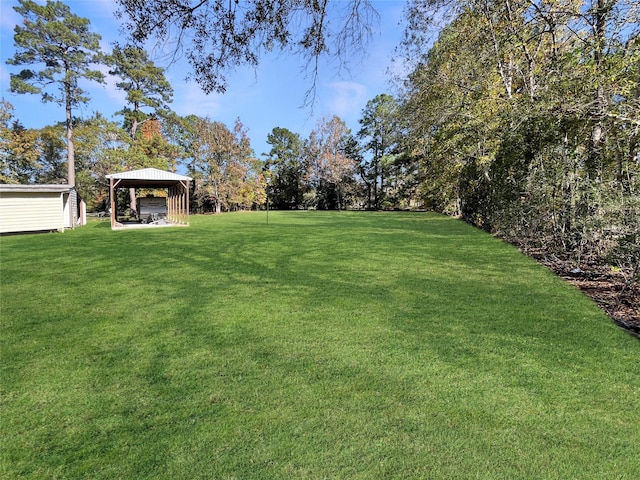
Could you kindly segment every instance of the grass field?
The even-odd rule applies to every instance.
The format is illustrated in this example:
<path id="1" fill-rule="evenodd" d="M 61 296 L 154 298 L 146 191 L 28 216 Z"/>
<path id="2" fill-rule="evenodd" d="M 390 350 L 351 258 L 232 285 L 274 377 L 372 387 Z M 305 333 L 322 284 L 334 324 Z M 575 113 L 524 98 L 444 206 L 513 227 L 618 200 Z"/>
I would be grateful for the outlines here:
<path id="1" fill-rule="evenodd" d="M 613 325 L 589 299 L 511 247 L 460 222 L 430 213 L 270 212 L 267 226 L 264 212 L 192 217 L 191 227 L 112 232 L 107 221 L 63 233 L 0 238 L 1 324 L 0 350 L 1 424 L 1 478 L 182 479 L 436 479 L 640 479 L 640 342 Z"/>

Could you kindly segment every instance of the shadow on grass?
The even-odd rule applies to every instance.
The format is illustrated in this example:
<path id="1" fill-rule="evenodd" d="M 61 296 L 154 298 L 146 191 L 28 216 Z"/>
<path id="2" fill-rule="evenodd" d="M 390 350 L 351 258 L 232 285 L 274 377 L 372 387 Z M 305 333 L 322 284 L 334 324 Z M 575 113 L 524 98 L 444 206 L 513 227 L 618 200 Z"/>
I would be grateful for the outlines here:
<path id="1" fill-rule="evenodd" d="M 111 233 L 108 221 L 49 238 L 2 239 L 2 261 L 3 299 L 3 384 L 7 417 L 22 440 L 11 447 L 9 470 L 72 477 L 91 471 L 98 478 L 191 478 L 194 471 L 207 478 L 278 478 L 311 477 L 408 478 L 521 477 L 597 478 L 606 472 L 629 473 L 638 435 L 629 421 L 637 411 L 637 354 L 588 300 L 514 249 L 462 223 L 432 214 L 328 212 L 271 212 L 268 226 L 261 213 L 194 217 L 190 228 Z"/>

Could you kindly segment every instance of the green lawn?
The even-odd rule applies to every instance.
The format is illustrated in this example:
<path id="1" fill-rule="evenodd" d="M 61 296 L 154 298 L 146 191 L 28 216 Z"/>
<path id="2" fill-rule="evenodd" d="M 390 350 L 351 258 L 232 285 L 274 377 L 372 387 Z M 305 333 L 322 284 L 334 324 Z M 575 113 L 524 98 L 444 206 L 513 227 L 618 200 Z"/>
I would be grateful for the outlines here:
<path id="1" fill-rule="evenodd" d="M 411 479 L 415 478 L 472 479 L 640 479 L 640 342 L 613 325 L 588 298 L 506 244 L 459 221 L 429 213 L 273 212 L 259 212 L 192 217 L 191 227 L 112 232 L 106 220 L 66 233 L 1 237 L 0 478 L 183 479 Z"/>

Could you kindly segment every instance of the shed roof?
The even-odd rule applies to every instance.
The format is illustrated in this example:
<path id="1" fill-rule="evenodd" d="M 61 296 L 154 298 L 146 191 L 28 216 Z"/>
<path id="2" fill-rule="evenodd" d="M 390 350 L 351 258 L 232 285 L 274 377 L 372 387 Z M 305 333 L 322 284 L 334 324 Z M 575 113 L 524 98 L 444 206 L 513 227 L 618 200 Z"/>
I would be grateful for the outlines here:
<path id="1" fill-rule="evenodd" d="M 128 186 L 143 187 L 147 186 L 156 187 L 168 187 L 184 181 L 191 181 L 191 177 L 178 174 L 153 168 L 145 168 L 143 169 L 123 172 L 106 175 L 107 179 L 119 180 L 118 187 L 130 187 Z"/>
<path id="2" fill-rule="evenodd" d="M 34 185 L 20 184 L 0 184 L 0 193 L 65 193 L 70 192 L 73 188 L 72 186 L 65 184 L 38 184 Z"/>

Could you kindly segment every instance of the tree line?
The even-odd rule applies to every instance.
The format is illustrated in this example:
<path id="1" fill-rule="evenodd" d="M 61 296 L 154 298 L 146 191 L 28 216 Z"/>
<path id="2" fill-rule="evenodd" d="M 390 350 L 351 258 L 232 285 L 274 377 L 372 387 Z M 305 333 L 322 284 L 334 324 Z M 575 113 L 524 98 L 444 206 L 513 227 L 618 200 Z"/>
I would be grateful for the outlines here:
<path id="1" fill-rule="evenodd" d="M 64 181 L 64 148 L 75 154 L 78 190 L 86 198 L 102 201 L 104 172 L 152 165 L 172 170 L 181 164 L 196 181 L 192 199 L 196 211 L 220 211 L 261 206 L 268 194 L 274 208 L 430 209 L 453 215 L 527 247 L 568 254 L 579 260 L 591 257 L 619 266 L 636 279 L 640 270 L 640 25 L 636 0 L 409 0 L 405 7 L 406 31 L 396 56 L 409 68 L 394 96 L 384 93 L 370 100 L 362 112 L 358 131 L 352 133 L 338 116 L 321 120 L 307 139 L 283 127 L 274 127 L 267 140 L 272 149 L 259 161 L 240 119 L 230 128 L 214 120 L 189 116 L 181 119 L 170 111 L 171 87 L 141 47 L 115 45 L 110 55 L 100 53 L 85 21 L 72 15 L 64 4 L 49 0 L 45 6 L 22 0 L 16 10 L 32 21 L 16 28 L 17 53 L 9 63 L 21 66 L 43 57 L 48 68 L 40 72 L 27 69 L 12 77 L 12 91 L 41 94 L 70 108 L 87 100 L 76 84 L 79 77 L 100 81 L 100 73 L 88 67 L 94 62 L 106 63 L 128 97 L 119 126 L 97 114 L 38 130 L 25 129 L 11 115 L 10 105 L 4 102 L 0 120 L 2 131 L 2 180 L 11 182 Z M 261 53 L 276 48 L 302 53 L 311 71 L 312 96 L 318 56 L 343 57 L 347 45 L 364 47 L 376 16 L 369 2 L 235 2 L 172 0 L 149 0 L 144 3 L 119 0 L 121 17 L 133 40 L 178 38 L 176 51 L 184 47 L 193 68 L 192 77 L 207 91 L 225 91 L 227 71 L 242 62 L 257 66 Z M 47 26 L 58 22 L 79 29 L 80 44 L 54 51 L 45 40 Z M 62 78 L 57 98 L 38 86 L 55 80 L 57 74 Z M 343 9 L 337 24 L 329 22 L 331 7 Z M 72 58 L 74 77 L 62 68 Z"/>
<path id="2" fill-rule="evenodd" d="M 640 29 L 638 2 L 630 0 L 463 0 L 415 0 L 407 6 L 409 22 L 403 46 L 406 54 L 418 59 L 404 83 L 402 110 L 404 151 L 420 167 L 420 196 L 426 207 L 460 216 L 465 220 L 529 248 L 571 257 L 576 264 L 588 261 L 605 262 L 620 268 L 637 281 L 640 273 Z M 446 21 L 429 49 L 425 49 L 435 22 Z"/>
<path id="3" fill-rule="evenodd" d="M 89 20 L 75 15 L 65 3 L 50 0 L 44 5 L 28 0 L 21 0 L 15 10 L 23 16 L 24 22 L 15 28 L 14 40 L 17 53 L 6 63 L 23 69 L 11 76 L 11 92 L 40 95 L 43 102 L 54 102 L 64 107 L 65 121 L 39 129 L 25 128 L 18 118 L 14 118 L 12 105 L 4 99 L 0 105 L 0 132 L 2 136 L 0 181 L 8 183 L 67 183 L 74 186 L 92 209 L 105 209 L 108 188 L 104 177 L 107 173 L 149 167 L 173 170 L 184 168 L 194 179 L 192 206 L 195 211 L 214 212 L 260 207 L 265 202 L 268 181 L 272 204 L 276 208 L 382 208 L 383 196 L 376 177 L 381 174 L 368 168 L 358 139 L 366 138 L 373 118 L 363 120 L 363 131 L 354 136 L 339 117 L 321 119 L 307 139 L 282 127 L 274 128 L 267 141 L 272 147 L 265 160 L 257 160 L 244 126 L 239 118 L 231 128 L 215 120 L 193 116 L 180 117 L 171 110 L 173 91 L 161 68 L 156 66 L 140 46 L 115 44 L 109 54 L 99 48 L 100 35 L 91 31 Z M 79 80 L 105 81 L 99 65 L 107 65 L 109 74 L 117 78 L 116 87 L 125 93 L 126 102 L 116 114 L 122 118 L 120 122 L 110 121 L 98 112 L 86 119 L 73 114 L 75 108 L 90 101 Z M 135 192 L 130 192 L 130 208 L 135 209 Z M 384 101 L 393 103 L 392 98 L 383 94 Z"/>

